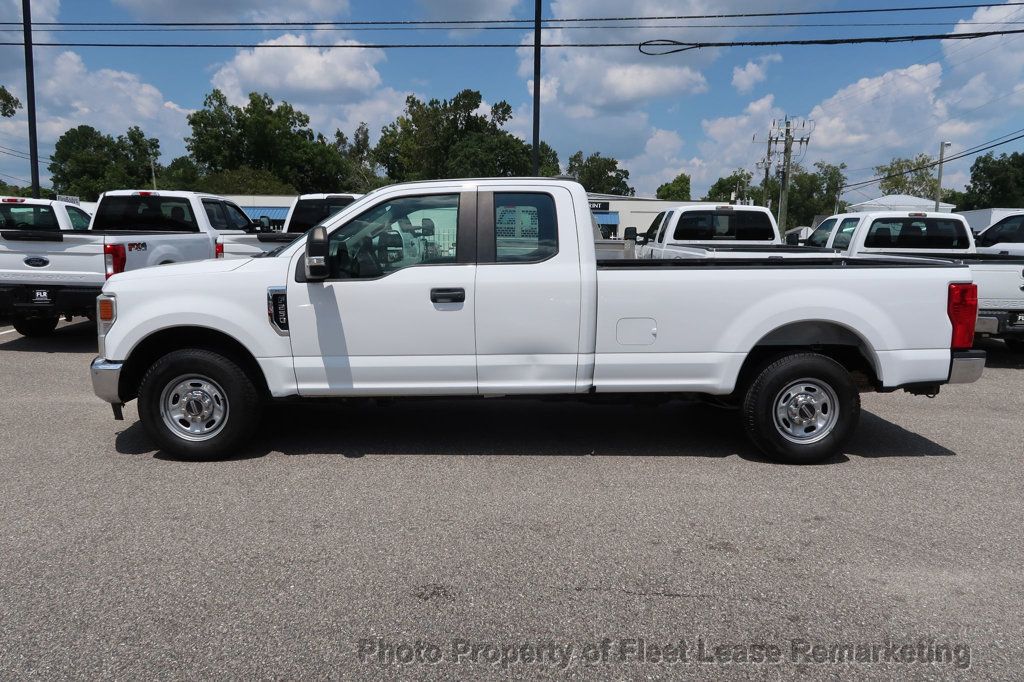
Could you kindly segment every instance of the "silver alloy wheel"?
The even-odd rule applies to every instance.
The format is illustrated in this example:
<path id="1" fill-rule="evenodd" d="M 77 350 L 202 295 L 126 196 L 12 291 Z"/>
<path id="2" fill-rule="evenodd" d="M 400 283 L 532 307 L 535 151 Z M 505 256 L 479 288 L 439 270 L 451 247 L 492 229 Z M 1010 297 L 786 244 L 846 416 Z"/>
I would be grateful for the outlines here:
<path id="1" fill-rule="evenodd" d="M 228 419 L 228 402 L 225 392 L 217 383 L 207 377 L 199 375 L 188 375 L 179 377 L 168 382 L 161 394 L 159 407 L 164 423 L 173 434 L 184 440 L 194 442 L 206 441 L 216 436 L 222 430 Z"/>
<path id="2" fill-rule="evenodd" d="M 827 437 L 838 423 L 839 413 L 839 403 L 836 393 L 828 384 L 816 379 L 802 379 L 790 384 L 777 394 L 774 403 L 774 422 L 777 430 L 785 438 L 791 442 L 803 445 L 815 443 Z"/>

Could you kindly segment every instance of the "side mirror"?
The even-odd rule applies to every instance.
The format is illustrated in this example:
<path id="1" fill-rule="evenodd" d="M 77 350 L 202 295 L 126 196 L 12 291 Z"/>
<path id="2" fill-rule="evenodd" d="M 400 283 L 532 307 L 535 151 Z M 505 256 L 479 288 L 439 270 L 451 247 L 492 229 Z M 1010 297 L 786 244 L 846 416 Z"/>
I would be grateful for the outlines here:
<path id="1" fill-rule="evenodd" d="M 271 222 L 268 216 L 259 216 L 258 223 L 262 231 L 271 231 Z"/>
<path id="2" fill-rule="evenodd" d="M 321 281 L 329 278 L 330 270 L 328 265 L 329 247 L 329 242 L 326 228 L 317 225 L 308 232 L 305 248 L 305 273 L 307 281 Z"/>
<path id="3" fill-rule="evenodd" d="M 420 228 L 416 231 L 416 235 L 422 237 L 431 237 L 435 236 L 435 227 L 432 225 L 427 225 Z"/>
<path id="4" fill-rule="evenodd" d="M 628 241 L 637 241 L 638 235 L 636 227 L 627 227 L 624 232 L 624 239 Z"/>

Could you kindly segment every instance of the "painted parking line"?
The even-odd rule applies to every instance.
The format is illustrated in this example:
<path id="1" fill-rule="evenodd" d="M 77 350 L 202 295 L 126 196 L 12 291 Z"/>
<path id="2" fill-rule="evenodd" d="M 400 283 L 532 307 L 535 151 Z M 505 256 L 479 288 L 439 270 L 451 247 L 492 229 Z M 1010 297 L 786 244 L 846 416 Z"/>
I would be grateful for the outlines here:
<path id="1" fill-rule="evenodd" d="M 15 331 L 12 327 L 12 329 L 4 330 L 0 330 L 0 336 L 4 335 L 9 334 L 15 333 Z"/>

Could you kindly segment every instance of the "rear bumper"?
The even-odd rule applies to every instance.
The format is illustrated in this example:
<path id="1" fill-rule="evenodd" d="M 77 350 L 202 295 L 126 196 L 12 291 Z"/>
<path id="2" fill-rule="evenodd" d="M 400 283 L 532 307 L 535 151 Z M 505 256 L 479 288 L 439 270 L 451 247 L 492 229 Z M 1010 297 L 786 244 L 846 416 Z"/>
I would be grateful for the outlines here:
<path id="1" fill-rule="evenodd" d="M 949 384 L 961 384 L 974 383 L 980 379 L 984 371 L 986 360 L 986 351 L 971 350 L 969 351 L 955 351 L 952 355 Z"/>
<path id="2" fill-rule="evenodd" d="M 113 404 L 119 404 L 123 403 L 119 395 L 119 382 L 123 363 L 109 361 L 101 357 L 97 357 L 92 361 L 90 369 L 93 388 L 95 394 L 104 401 Z"/>
<path id="3" fill-rule="evenodd" d="M 16 284 L 17 285 L 0 285 L 0 317 L 16 318 L 35 317 L 56 317 L 67 314 L 90 315 L 95 311 L 97 296 L 102 292 L 102 287 L 61 286 Z"/>
<path id="4" fill-rule="evenodd" d="M 978 316 L 976 327 L 976 334 L 1018 337 L 1024 337 L 1024 324 L 1017 324 L 1018 316 L 1024 314 L 1024 311 L 980 310 Z"/>

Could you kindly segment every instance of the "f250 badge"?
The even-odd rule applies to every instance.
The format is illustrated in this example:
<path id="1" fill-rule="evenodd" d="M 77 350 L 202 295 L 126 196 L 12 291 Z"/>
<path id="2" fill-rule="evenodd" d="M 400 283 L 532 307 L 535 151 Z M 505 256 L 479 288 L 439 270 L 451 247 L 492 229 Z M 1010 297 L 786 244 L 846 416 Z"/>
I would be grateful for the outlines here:
<path id="1" fill-rule="evenodd" d="M 127 249 L 129 252 L 138 251 L 147 251 L 147 244 L 144 242 L 139 242 L 135 243 L 127 243 Z"/>
<path id="2" fill-rule="evenodd" d="M 48 266 L 50 262 L 48 258 L 42 257 L 26 257 L 23 262 L 28 266 L 36 268 Z"/>

